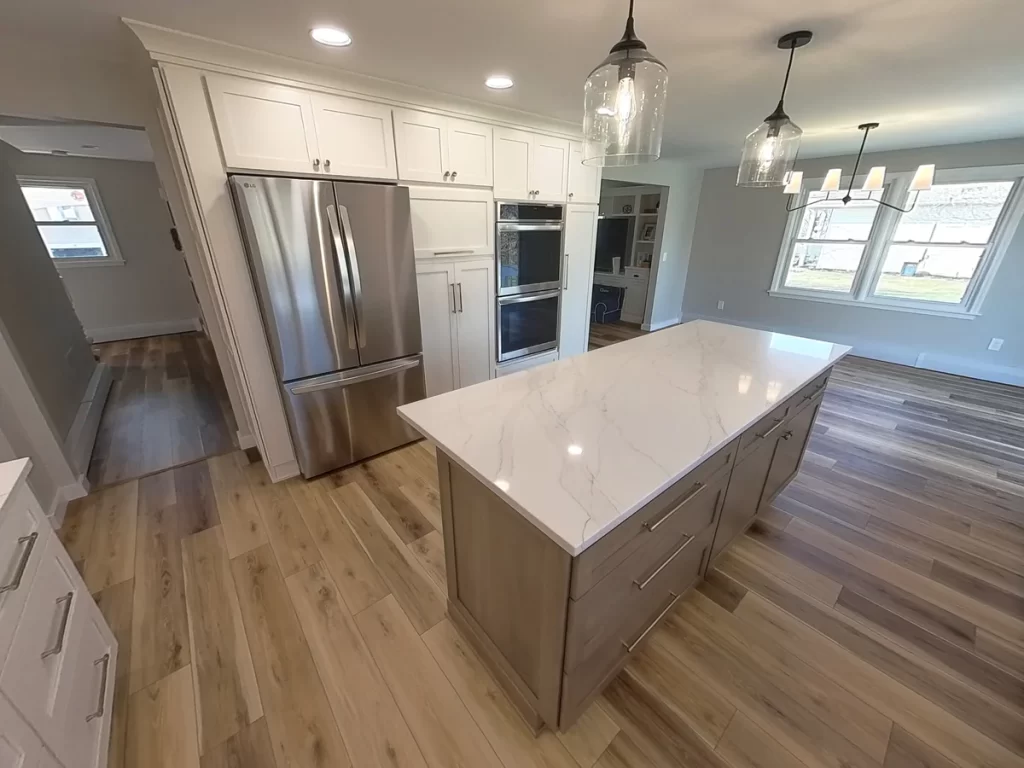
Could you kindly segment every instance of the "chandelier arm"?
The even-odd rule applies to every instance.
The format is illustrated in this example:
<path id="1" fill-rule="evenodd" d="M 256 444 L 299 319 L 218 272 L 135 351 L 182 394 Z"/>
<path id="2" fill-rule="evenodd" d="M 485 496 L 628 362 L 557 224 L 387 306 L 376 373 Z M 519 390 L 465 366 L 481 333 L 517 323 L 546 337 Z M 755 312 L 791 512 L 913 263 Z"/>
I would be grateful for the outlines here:
<path id="1" fill-rule="evenodd" d="M 902 208 L 896 205 L 881 200 L 875 201 L 878 204 L 905 214 L 913 211 L 920 193 L 915 190 L 913 200 L 907 208 Z"/>

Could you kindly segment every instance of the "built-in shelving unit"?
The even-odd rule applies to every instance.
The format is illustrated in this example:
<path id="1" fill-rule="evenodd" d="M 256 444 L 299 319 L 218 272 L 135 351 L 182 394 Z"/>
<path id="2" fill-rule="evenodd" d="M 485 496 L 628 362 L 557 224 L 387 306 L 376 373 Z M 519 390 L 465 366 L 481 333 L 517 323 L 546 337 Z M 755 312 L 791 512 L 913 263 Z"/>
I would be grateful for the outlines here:
<path id="1" fill-rule="evenodd" d="M 622 259 L 622 266 L 649 269 L 654 258 L 661 233 L 662 220 L 661 209 L 661 192 L 648 187 L 621 187 L 603 191 L 600 206 L 600 214 L 602 218 L 627 218 L 632 219 L 627 240 L 629 246 Z"/>

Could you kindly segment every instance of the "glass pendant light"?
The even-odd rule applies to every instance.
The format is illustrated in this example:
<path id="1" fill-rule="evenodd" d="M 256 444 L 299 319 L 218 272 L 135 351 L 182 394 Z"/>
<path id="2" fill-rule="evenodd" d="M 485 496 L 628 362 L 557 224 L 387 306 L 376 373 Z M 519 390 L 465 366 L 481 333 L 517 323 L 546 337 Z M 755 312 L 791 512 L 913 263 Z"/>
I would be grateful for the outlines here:
<path id="1" fill-rule="evenodd" d="M 667 69 L 659 60 L 649 53 L 644 43 L 634 33 L 633 0 L 630 0 L 628 17 L 623 38 L 612 47 L 608 57 L 590 73 L 585 86 L 584 139 L 584 164 L 595 166 L 627 166 L 656 161 L 660 158 L 667 92 Z"/>
<path id="2" fill-rule="evenodd" d="M 793 62 L 795 49 L 808 44 L 812 38 L 811 31 L 796 31 L 782 36 L 777 43 L 779 48 L 791 52 L 780 99 L 776 108 L 755 131 L 751 132 L 746 138 L 737 178 L 737 186 L 758 187 L 783 186 L 793 168 L 799 148 L 802 130 L 790 120 L 784 109 L 784 99 Z"/>

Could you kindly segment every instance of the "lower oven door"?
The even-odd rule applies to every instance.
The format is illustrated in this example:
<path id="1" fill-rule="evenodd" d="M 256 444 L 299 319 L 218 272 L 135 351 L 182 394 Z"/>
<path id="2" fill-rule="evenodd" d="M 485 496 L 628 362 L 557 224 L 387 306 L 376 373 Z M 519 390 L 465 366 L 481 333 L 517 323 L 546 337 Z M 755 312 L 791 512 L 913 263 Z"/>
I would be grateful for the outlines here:
<path id="1" fill-rule="evenodd" d="M 406 424 L 395 411 L 398 406 L 423 399 L 425 395 L 424 375 L 421 354 L 411 357 L 338 372 L 284 384 L 283 392 L 299 467 L 304 477 L 309 478 L 392 449 L 420 438 L 419 434 Z"/>
<path id="2" fill-rule="evenodd" d="M 518 296 L 498 298 L 498 363 L 557 348 L 558 321 L 560 290 Z"/>

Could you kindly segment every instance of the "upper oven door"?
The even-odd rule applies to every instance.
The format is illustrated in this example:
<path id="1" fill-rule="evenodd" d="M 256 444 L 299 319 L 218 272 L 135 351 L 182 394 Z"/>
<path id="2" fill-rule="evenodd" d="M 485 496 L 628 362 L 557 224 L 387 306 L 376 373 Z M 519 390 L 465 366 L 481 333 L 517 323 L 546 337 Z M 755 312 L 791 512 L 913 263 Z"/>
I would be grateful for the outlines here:
<path id="1" fill-rule="evenodd" d="M 564 216 L 564 206 L 557 204 L 502 202 L 498 201 L 497 206 L 497 212 L 496 221 L 501 222 L 516 222 L 525 224 L 530 223 L 536 224 L 543 223 L 562 223 Z"/>
<path id="2" fill-rule="evenodd" d="M 502 222 L 497 225 L 497 266 L 498 296 L 507 296 L 558 288 L 561 284 L 563 226 L 561 222 L 530 224 Z"/>

